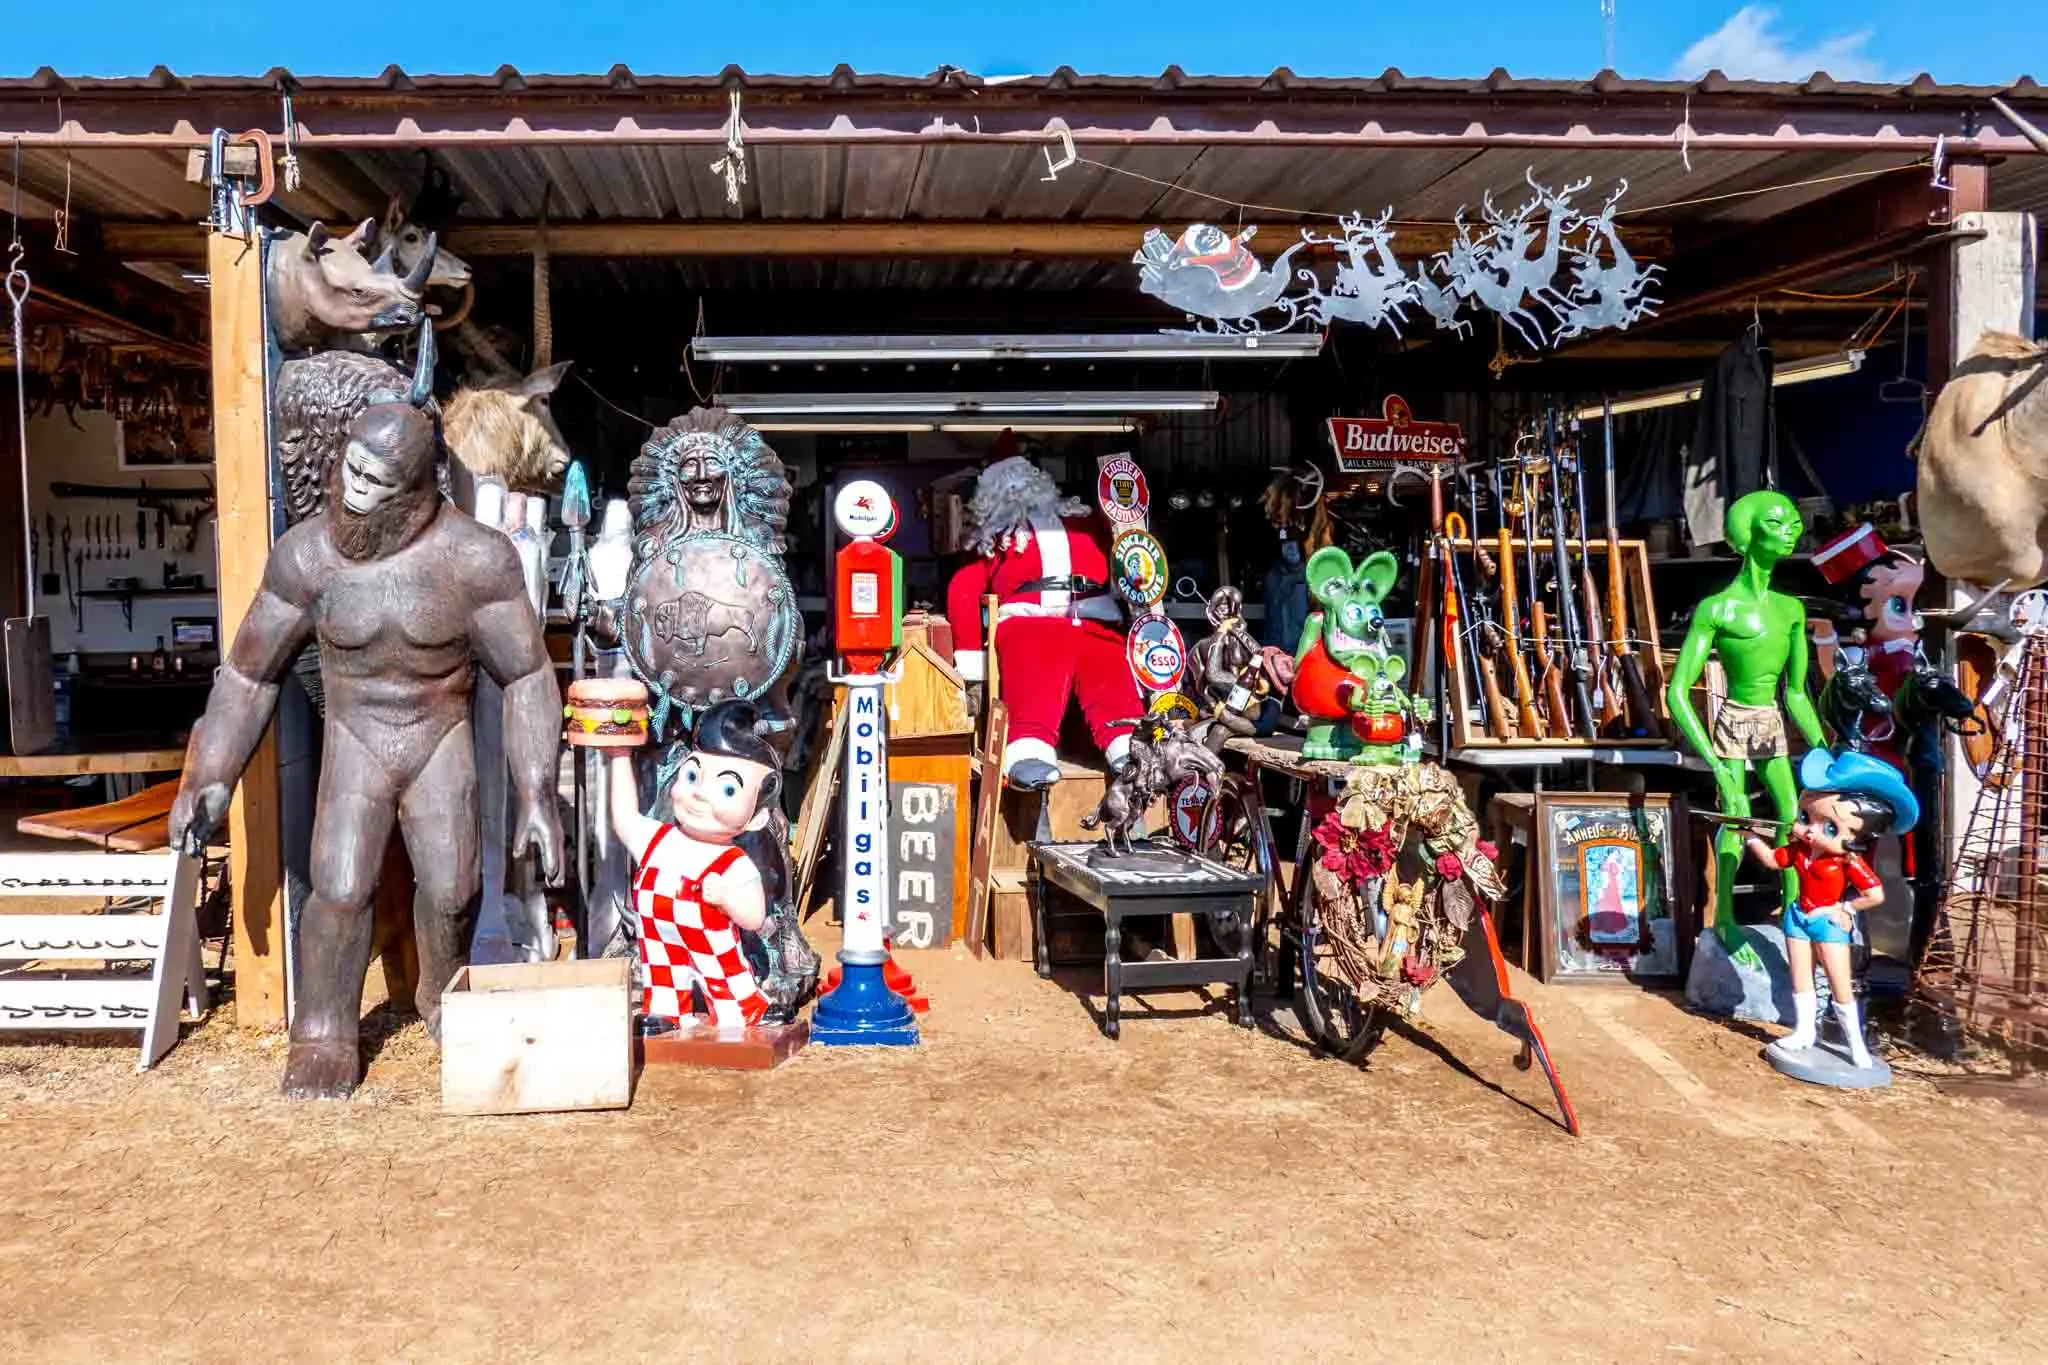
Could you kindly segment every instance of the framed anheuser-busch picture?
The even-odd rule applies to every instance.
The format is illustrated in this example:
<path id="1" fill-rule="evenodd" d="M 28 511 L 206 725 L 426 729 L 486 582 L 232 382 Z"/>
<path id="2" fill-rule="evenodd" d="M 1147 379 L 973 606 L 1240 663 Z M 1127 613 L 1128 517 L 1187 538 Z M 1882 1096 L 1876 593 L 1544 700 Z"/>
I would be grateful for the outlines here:
<path id="1" fill-rule="evenodd" d="M 1540 794 L 1535 811 L 1535 844 L 1529 872 L 1538 887 L 1538 977 L 1545 981 L 1676 979 L 1681 976 L 1694 930 L 1685 852 L 1689 846 L 1684 798 L 1666 795 L 1614 793 Z"/>

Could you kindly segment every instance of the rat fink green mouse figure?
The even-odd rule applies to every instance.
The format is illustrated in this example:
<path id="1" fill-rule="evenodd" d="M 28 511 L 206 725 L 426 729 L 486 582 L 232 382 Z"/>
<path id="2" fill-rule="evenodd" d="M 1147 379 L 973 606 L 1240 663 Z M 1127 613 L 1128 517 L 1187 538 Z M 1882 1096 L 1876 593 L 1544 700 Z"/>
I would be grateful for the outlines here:
<path id="1" fill-rule="evenodd" d="M 1308 615 L 1298 647 L 1292 696 L 1296 706 L 1311 722 L 1302 753 L 1309 760 L 1346 759 L 1369 764 L 1412 762 L 1420 757 L 1420 724 L 1431 718 L 1428 699 L 1406 694 L 1399 685 L 1406 671 L 1405 660 L 1392 650 L 1381 604 L 1392 587 L 1399 567 L 1394 555 L 1383 551 L 1371 555 L 1355 568 L 1342 548 L 1326 547 L 1310 558 L 1306 573 L 1309 592 L 1320 608 Z"/>
<path id="2" fill-rule="evenodd" d="M 1805 528 L 1795 503 L 1781 492 L 1762 490 L 1745 495 L 1731 506 L 1726 517 L 1726 540 L 1743 557 L 1742 567 L 1733 583 L 1698 604 L 1666 693 L 1671 715 L 1691 748 L 1711 767 L 1724 813 L 1744 818 L 1752 813 L 1748 789 L 1749 771 L 1760 767 L 1779 822 L 1788 828 L 1797 816 L 1796 791 L 1784 719 L 1788 713 L 1811 748 L 1826 747 L 1821 723 L 1807 692 L 1806 609 L 1799 599 L 1770 590 L 1770 580 L 1776 565 L 1794 551 Z M 1744 849 L 1738 829 L 1724 826 L 1717 839 L 1715 930 L 1732 953 L 1746 948 L 1732 910 L 1733 892 Z M 1720 659 L 1729 689 L 1710 733 L 1693 706 L 1691 693 L 1711 657 Z M 1787 897 L 1797 894 L 1797 875 L 1785 871 Z"/>

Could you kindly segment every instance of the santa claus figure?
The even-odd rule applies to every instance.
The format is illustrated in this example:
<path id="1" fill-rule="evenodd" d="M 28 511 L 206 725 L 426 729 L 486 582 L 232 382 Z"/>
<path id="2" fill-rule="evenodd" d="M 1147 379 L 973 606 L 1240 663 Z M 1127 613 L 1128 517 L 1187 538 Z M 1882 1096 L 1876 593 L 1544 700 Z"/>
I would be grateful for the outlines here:
<path id="1" fill-rule="evenodd" d="M 1059 780 L 1056 744 L 1070 696 L 1077 698 L 1094 739 L 1114 770 L 1126 760 L 1134 719 L 1143 714 L 1136 683 L 1126 660 L 1122 611 L 1110 585 L 1110 532 L 1106 523 L 1078 499 L 1063 499 L 1053 479 L 1021 455 L 997 461 L 980 474 L 968 511 L 978 559 L 959 571 L 949 584 L 947 614 L 955 637 L 955 667 L 971 682 L 987 675 L 981 600 L 990 593 L 999 599 L 993 642 L 1010 723 L 1001 772 L 1010 785 L 1027 790 L 1047 787 Z"/>

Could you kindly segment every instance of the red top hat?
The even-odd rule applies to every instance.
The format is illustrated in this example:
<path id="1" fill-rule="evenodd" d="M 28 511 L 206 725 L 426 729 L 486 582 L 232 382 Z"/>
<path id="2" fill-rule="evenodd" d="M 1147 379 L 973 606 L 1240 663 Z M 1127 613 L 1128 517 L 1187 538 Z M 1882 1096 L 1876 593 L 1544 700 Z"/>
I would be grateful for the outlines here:
<path id="1" fill-rule="evenodd" d="M 1889 548 L 1870 523 L 1865 522 L 1831 540 L 1813 554 L 1812 563 L 1830 585 L 1840 586 L 1862 569 L 1889 552 Z"/>

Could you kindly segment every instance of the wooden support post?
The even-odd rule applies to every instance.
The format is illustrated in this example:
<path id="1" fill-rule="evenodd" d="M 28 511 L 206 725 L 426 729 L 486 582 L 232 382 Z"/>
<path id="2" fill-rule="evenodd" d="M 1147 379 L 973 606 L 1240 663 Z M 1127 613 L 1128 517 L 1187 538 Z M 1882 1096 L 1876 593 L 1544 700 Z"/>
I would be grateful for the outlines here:
<path id="1" fill-rule="evenodd" d="M 218 513 L 216 520 L 221 640 L 231 642 L 257 593 L 270 547 L 271 518 L 260 244 L 215 233 L 208 238 L 215 459 Z M 232 896 L 237 1023 L 248 1028 L 279 1028 L 286 1023 L 286 973 L 279 818 L 279 778 L 274 727 L 265 734 L 237 789 L 228 820 Z"/>
<path id="2" fill-rule="evenodd" d="M 2029 338 L 2034 336 L 2037 253 L 2036 219 L 2027 213 L 1984 211 L 1988 198 L 1988 170 L 1982 162 L 1963 162 L 1951 167 L 1957 236 L 1931 264 L 1929 386 L 1937 389 L 1986 331 L 2003 331 Z M 1943 799 L 1947 852 L 1951 863 L 1957 854 L 1981 786 L 1967 762 L 1959 738 L 1947 739 L 1947 778 Z M 1946 607 L 1964 606 L 1975 596 L 1967 584 L 1951 583 Z M 1945 660 L 1952 671 L 1956 663 L 1952 639 Z"/>

